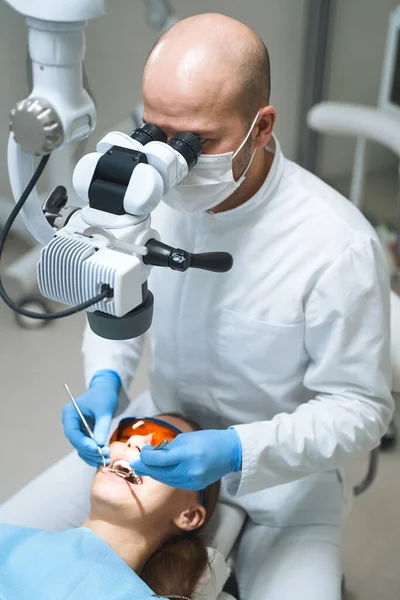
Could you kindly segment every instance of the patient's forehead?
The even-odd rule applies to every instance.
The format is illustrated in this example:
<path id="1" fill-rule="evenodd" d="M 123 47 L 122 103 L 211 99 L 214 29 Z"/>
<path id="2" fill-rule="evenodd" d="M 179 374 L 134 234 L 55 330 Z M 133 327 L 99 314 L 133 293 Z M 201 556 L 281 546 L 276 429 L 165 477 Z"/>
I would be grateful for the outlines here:
<path id="1" fill-rule="evenodd" d="M 158 418 L 172 425 L 177 428 L 183 432 L 189 432 L 193 431 L 193 427 L 187 423 L 184 419 L 179 417 L 168 415 L 164 415 L 160 414 L 162 415 L 157 415 L 156 418 Z"/>

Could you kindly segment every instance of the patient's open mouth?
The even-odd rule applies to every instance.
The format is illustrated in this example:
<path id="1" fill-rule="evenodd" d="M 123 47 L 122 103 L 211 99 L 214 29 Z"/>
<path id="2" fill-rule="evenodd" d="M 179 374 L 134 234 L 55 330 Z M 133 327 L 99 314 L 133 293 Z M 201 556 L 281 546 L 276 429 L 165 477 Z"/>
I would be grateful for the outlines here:
<path id="1" fill-rule="evenodd" d="M 106 471 L 111 472 L 120 477 L 133 484 L 139 485 L 143 483 L 142 477 L 136 475 L 134 471 L 130 466 L 129 462 L 124 459 L 117 459 L 108 467 L 103 468 Z"/>

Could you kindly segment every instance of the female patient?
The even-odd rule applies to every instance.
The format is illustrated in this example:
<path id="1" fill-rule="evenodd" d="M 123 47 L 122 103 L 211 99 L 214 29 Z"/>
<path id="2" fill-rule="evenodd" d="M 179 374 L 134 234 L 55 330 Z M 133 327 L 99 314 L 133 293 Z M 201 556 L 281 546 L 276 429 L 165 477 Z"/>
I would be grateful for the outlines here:
<path id="1" fill-rule="evenodd" d="M 156 596 L 166 598 L 190 598 L 195 592 L 198 583 L 208 566 L 207 549 L 195 534 L 211 517 L 218 499 L 219 482 L 200 492 L 172 488 L 147 477 L 139 478 L 135 484 L 101 467 L 95 475 L 91 490 L 91 508 L 89 517 L 80 528 L 55 533 L 0 524 L 0 597 L 9 600 L 26 600 L 34 598 L 39 600 L 147 600 Z M 158 419 L 124 419 L 111 437 L 110 448 L 110 466 L 117 470 L 124 470 L 124 464 L 137 457 L 144 444 L 158 445 L 163 439 L 172 439 L 179 433 L 198 429 L 195 425 L 178 416 L 163 415 Z"/>

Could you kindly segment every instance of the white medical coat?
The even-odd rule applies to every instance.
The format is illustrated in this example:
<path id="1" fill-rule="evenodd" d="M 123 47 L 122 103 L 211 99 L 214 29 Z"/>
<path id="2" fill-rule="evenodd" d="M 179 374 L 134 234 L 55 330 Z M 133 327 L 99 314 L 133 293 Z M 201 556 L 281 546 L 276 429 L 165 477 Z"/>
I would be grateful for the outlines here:
<path id="1" fill-rule="evenodd" d="M 228 251 L 235 258 L 232 270 L 224 275 L 191 269 L 185 273 L 154 267 L 148 284 L 155 297 L 154 318 L 150 333 L 151 349 L 150 396 L 132 408 L 142 413 L 176 411 L 193 418 L 205 429 L 235 426 L 243 445 L 242 471 L 227 478 L 227 491 L 246 508 L 254 520 L 267 524 L 338 523 L 340 474 L 336 471 L 351 456 L 363 455 L 379 444 L 393 413 L 389 348 L 389 280 L 384 255 L 374 229 L 351 203 L 316 177 L 284 157 L 276 139 L 273 144 L 275 155 L 272 168 L 260 190 L 245 204 L 224 213 L 185 214 L 162 204 L 153 212 L 152 223 L 165 243 L 193 252 Z M 107 368 L 118 371 L 127 390 L 142 354 L 143 338 L 117 342 L 100 339 L 87 328 L 83 347 L 87 382 L 97 370 Z"/>

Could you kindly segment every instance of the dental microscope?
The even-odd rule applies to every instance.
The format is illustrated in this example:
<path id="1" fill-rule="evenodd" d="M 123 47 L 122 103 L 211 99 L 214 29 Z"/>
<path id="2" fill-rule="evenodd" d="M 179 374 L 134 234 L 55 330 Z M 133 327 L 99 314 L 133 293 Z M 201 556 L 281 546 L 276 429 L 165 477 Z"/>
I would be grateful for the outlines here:
<path id="1" fill-rule="evenodd" d="M 82 86 L 82 63 L 84 56 L 84 22 L 104 15 L 104 0 L 37 0 L 33 3 L 28 0 L 5 0 L 16 10 L 25 15 L 29 33 L 29 51 L 32 62 L 33 88 L 28 98 L 17 103 L 10 113 L 10 135 L 8 149 L 9 176 L 16 204 L 0 236 L 0 257 L 11 226 L 19 213 L 32 236 L 43 246 L 38 265 L 38 282 L 40 291 L 46 298 L 69 305 L 70 309 L 50 314 L 34 313 L 19 306 L 10 298 L 0 280 L 0 296 L 16 312 L 30 318 L 52 320 L 86 309 L 89 325 L 99 336 L 117 340 L 133 338 L 146 332 L 151 325 L 154 299 L 146 283 L 153 265 L 185 272 L 189 267 L 219 272 L 229 271 L 233 262 L 230 254 L 221 252 L 192 255 L 181 249 L 168 246 L 161 241 L 158 232 L 151 228 L 151 213 L 172 187 L 179 184 L 196 164 L 202 151 L 201 140 L 189 132 L 179 133 L 170 141 L 160 127 L 148 123 L 128 134 L 112 132 L 101 139 L 94 152 L 86 155 L 76 165 L 73 175 L 73 186 L 76 193 L 85 204 L 84 208 L 69 206 L 67 190 L 62 186 L 55 186 L 42 206 L 35 187 L 51 155 L 71 142 L 89 137 L 96 125 L 95 105 Z M 35 157 L 40 157 L 39 165 L 35 167 Z"/>

